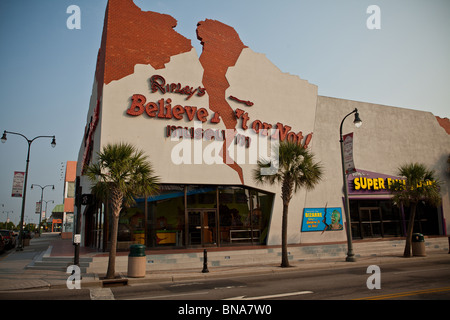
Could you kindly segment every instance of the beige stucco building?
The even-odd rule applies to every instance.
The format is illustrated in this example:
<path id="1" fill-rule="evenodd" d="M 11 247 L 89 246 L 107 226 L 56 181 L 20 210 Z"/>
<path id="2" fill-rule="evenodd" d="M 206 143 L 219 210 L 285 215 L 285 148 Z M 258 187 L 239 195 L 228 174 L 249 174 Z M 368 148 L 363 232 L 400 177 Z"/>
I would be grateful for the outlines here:
<path id="1" fill-rule="evenodd" d="M 403 236 L 408 211 L 393 205 L 388 190 L 380 185 L 390 177 L 394 178 L 401 163 L 422 162 L 435 171 L 441 182 L 442 207 L 420 206 L 417 231 L 432 235 L 443 235 L 450 231 L 449 176 L 447 172 L 447 158 L 450 152 L 449 120 L 441 120 L 441 125 L 432 113 L 369 103 L 319 96 L 317 86 L 297 76 L 281 72 L 266 56 L 245 46 L 234 29 L 217 21 L 204 20 L 197 27 L 198 40 L 203 43 L 203 52 L 199 55 L 189 40 L 173 31 L 176 20 L 169 16 L 152 12 L 143 12 L 130 0 L 110 0 L 106 11 L 105 22 L 85 131 L 81 145 L 77 165 L 77 174 L 83 194 L 90 193 L 90 183 L 83 173 L 85 166 L 96 160 L 96 154 L 108 143 L 129 142 L 144 150 L 161 181 L 161 193 L 137 201 L 136 207 L 125 209 L 120 218 L 119 246 L 126 248 L 132 243 L 143 243 L 152 248 L 181 248 L 209 246 L 258 245 L 279 245 L 281 241 L 281 186 L 258 185 L 251 176 L 258 159 L 270 157 L 272 148 L 278 139 L 296 141 L 311 149 L 324 168 L 324 180 L 312 191 L 300 190 L 290 203 L 288 242 L 293 244 L 346 241 L 339 131 L 339 126 L 345 115 L 357 108 L 364 125 L 356 129 L 350 119 L 344 123 L 343 133 L 353 132 L 353 157 L 357 172 L 348 177 L 353 236 L 357 238 Z M 107 207 L 94 203 L 87 206 L 81 205 L 83 245 L 107 249 L 108 235 Z M 354 190 L 354 178 L 376 179 L 377 188 Z"/>

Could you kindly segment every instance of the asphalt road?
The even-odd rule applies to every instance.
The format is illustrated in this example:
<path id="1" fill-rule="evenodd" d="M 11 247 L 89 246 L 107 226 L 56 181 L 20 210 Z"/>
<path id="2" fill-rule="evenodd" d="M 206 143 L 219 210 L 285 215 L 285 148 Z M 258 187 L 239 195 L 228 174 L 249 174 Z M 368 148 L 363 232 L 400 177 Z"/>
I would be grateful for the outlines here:
<path id="1" fill-rule="evenodd" d="M 150 284 L 135 284 L 121 287 L 101 288 L 83 288 L 79 290 L 53 289 L 0 293 L 0 300 L 10 299 L 25 300 L 59 300 L 167 300 L 176 301 L 211 300 L 238 301 L 289 300 L 342 300 L 365 299 L 390 300 L 450 300 L 450 255 L 443 254 L 436 257 L 425 259 L 400 259 L 399 262 L 379 265 L 379 273 L 368 272 L 368 266 L 353 266 L 350 262 L 346 268 L 319 270 L 297 271 L 292 267 L 292 271 L 267 275 L 243 276 L 230 279 L 218 279 Z M 369 290 L 368 283 L 375 288 Z"/>
<path id="2" fill-rule="evenodd" d="M 110 288 L 115 299 L 133 299 L 192 300 L 242 300 L 246 301 L 255 300 L 318 300 L 331 299 L 335 300 L 366 299 L 443 299 L 450 300 L 450 255 L 443 255 L 444 258 L 437 260 L 420 260 L 391 264 L 381 265 L 378 280 L 373 272 L 367 273 L 367 266 L 350 267 L 333 270 L 323 270 L 297 271 L 268 275 L 237 277 L 233 279 L 171 283 L 155 285 L 141 285 L 132 287 Z M 371 286 L 379 284 L 380 289 L 369 289 L 367 285 L 368 279 Z"/>

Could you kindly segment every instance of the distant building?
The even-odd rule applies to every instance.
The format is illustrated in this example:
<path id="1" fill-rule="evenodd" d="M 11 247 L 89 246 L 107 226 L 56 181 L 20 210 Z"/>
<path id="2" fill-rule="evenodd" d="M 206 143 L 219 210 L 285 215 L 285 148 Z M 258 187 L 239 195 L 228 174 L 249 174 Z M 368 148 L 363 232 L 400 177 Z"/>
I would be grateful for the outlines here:
<path id="1" fill-rule="evenodd" d="M 63 222 L 62 226 L 61 235 L 63 239 L 71 239 L 73 234 L 74 209 L 75 191 L 76 169 L 77 165 L 77 161 L 67 161 L 66 166 L 65 180 L 64 187 L 64 208 L 62 220 Z"/>
<path id="2" fill-rule="evenodd" d="M 64 210 L 64 205 L 62 204 L 58 204 L 60 205 L 56 205 L 52 211 L 52 215 L 48 218 L 48 222 L 50 230 L 48 231 L 55 232 L 61 232 L 62 230 L 62 225 Z"/>

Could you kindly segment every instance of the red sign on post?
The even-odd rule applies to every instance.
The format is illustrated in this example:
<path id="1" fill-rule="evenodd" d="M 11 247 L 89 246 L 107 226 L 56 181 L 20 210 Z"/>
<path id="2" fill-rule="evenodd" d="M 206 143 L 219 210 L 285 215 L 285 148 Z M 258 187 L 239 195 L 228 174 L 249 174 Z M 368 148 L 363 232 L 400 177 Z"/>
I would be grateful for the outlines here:
<path id="1" fill-rule="evenodd" d="M 19 172 L 15 171 L 14 174 L 12 190 L 12 197 L 22 197 L 24 180 L 25 173 L 23 172 Z"/>

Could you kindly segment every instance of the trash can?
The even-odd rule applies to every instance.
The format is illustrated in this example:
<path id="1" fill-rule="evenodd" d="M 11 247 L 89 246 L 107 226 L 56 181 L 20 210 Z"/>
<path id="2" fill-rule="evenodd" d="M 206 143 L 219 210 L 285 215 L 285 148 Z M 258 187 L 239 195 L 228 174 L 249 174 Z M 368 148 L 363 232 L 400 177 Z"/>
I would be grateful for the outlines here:
<path id="1" fill-rule="evenodd" d="M 425 243 L 423 234 L 419 233 L 414 233 L 412 236 L 412 252 L 413 256 L 426 256 L 425 249 Z"/>
<path id="2" fill-rule="evenodd" d="M 145 245 L 139 244 L 134 244 L 130 246 L 130 252 L 128 258 L 128 272 L 127 276 L 135 278 L 145 277 L 146 271 L 146 262 Z"/>

